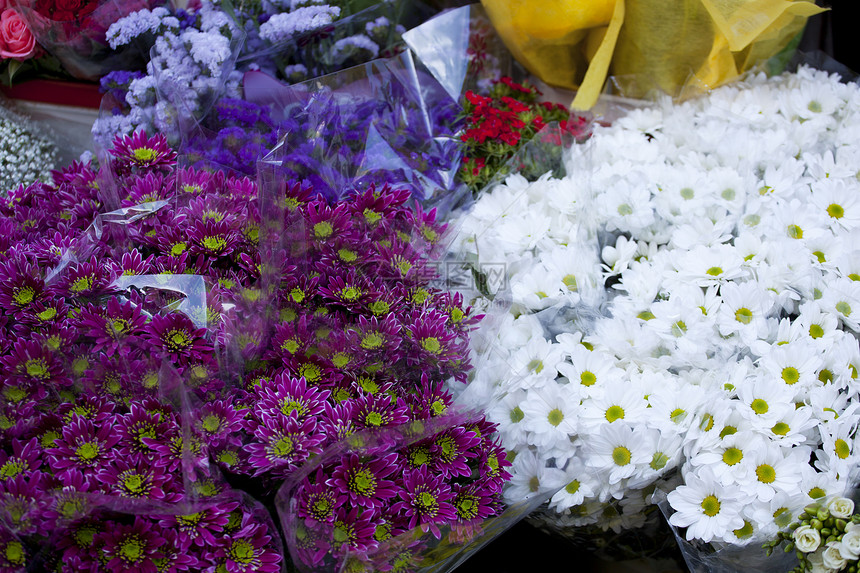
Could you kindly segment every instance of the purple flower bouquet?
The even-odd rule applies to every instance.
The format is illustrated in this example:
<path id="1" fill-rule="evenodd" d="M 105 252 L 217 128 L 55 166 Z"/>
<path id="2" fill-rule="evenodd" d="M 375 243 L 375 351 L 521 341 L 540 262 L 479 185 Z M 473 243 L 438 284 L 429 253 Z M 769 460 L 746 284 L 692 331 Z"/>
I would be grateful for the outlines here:
<path id="1" fill-rule="evenodd" d="M 481 415 L 457 412 L 447 383 L 464 383 L 468 371 L 467 336 L 478 319 L 457 297 L 434 287 L 436 257 L 445 229 L 430 211 L 408 207 L 410 192 L 375 186 L 330 203 L 309 187 L 293 183 L 273 164 L 262 163 L 257 183 L 245 177 L 180 165 L 164 137 L 140 133 L 118 138 L 99 168 L 78 162 L 53 174 L 53 183 L 14 188 L 0 210 L 0 395 L 0 567 L 7 570 L 278 572 L 285 564 L 281 538 L 270 517 L 276 509 L 297 565 L 305 568 L 361 562 L 410 568 L 447 559 L 451 549 L 494 534 L 508 519 L 486 522 L 499 514 L 507 463 L 492 426 Z M 403 562 L 406 548 L 415 559 Z"/>

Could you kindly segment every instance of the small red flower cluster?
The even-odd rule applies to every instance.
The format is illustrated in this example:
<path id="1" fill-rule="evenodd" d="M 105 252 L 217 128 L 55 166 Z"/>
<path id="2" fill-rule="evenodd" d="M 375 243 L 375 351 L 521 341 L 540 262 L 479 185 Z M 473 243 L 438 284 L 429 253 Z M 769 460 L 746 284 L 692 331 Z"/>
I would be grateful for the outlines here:
<path id="1" fill-rule="evenodd" d="M 567 122 L 570 112 L 562 105 L 536 101 L 541 92 L 529 84 L 520 84 L 507 77 L 502 77 L 493 87 L 489 96 L 483 96 L 470 91 L 466 91 L 464 107 L 467 125 L 460 138 L 465 148 L 463 161 L 459 173 L 461 180 L 476 192 L 483 188 L 511 157 L 539 131 L 552 121 Z"/>

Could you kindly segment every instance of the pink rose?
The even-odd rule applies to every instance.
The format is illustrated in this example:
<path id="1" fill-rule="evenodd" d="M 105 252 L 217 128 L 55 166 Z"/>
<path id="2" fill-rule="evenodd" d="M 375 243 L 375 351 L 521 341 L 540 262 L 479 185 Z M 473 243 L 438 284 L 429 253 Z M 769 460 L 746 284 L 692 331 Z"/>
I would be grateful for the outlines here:
<path id="1" fill-rule="evenodd" d="M 36 45 L 35 38 L 24 20 L 18 12 L 10 7 L 0 12 L 0 59 L 12 58 L 19 61 L 23 61 L 31 57 L 34 53 Z"/>

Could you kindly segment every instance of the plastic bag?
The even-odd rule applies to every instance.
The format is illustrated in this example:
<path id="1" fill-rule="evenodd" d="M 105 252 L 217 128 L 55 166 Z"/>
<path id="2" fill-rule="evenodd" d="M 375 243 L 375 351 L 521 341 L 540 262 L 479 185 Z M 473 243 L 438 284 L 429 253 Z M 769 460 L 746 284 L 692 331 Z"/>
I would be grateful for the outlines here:
<path id="1" fill-rule="evenodd" d="M 306 181 L 331 201 L 351 193 L 388 183 L 401 188 L 408 188 L 416 199 L 433 206 L 456 202 L 463 189 L 453 177 L 459 165 L 459 153 L 454 135 L 459 107 L 428 74 L 422 73 L 410 53 L 406 52 L 399 56 L 366 64 L 301 84 L 286 86 L 258 72 L 249 72 L 245 77 L 245 96 L 251 103 L 268 105 L 283 132 L 275 156 L 294 181 Z"/>
<path id="2" fill-rule="evenodd" d="M 22 4 L 22 10 L 39 44 L 62 64 L 64 70 L 77 79 L 95 81 L 110 71 L 124 69 L 137 69 L 144 66 L 149 47 L 142 42 L 137 42 L 119 50 L 111 50 L 105 38 L 105 34 L 109 26 L 121 18 L 137 10 L 153 8 L 162 4 L 164 0 L 137 0 L 133 1 L 101 0 L 73 5 L 71 10 L 64 6 L 59 6 L 52 0 L 29 0 Z"/>
<path id="3" fill-rule="evenodd" d="M 548 2 L 539 10 L 524 0 L 483 0 L 492 21 L 517 59 L 533 73 L 549 84 L 579 90 L 573 104 L 575 109 L 589 109 L 594 105 L 608 75 L 615 76 L 624 96 L 641 98 L 660 93 L 689 97 L 733 79 L 781 51 L 802 31 L 807 18 L 824 10 L 807 1 L 772 0 L 735 2 L 714 0 L 686 0 L 682 4 L 643 0 L 606 0 L 599 2 L 568 0 Z"/>

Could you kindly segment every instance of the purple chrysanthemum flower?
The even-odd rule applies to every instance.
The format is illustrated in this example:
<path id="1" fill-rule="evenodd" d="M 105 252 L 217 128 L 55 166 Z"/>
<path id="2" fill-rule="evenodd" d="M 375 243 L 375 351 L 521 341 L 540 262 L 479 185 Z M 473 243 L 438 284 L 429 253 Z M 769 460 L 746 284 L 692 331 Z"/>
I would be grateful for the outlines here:
<path id="1" fill-rule="evenodd" d="M 98 572 L 99 554 L 99 549 L 102 545 L 101 534 L 114 523 L 102 519 L 96 514 L 72 523 L 66 528 L 59 531 L 60 535 L 57 541 L 57 548 L 62 554 L 62 562 L 68 565 L 78 565 L 77 570 Z"/>
<path id="2" fill-rule="evenodd" d="M 117 352 L 126 356 L 131 350 L 130 346 L 125 343 L 128 338 L 137 336 L 142 333 L 146 323 L 146 316 L 141 313 L 141 308 L 128 301 L 122 302 L 116 297 L 111 297 L 105 306 L 88 305 L 81 310 L 78 316 L 79 325 L 86 335 L 93 338 L 94 343 L 92 349 L 95 352 L 103 350 L 111 354 Z"/>
<path id="3" fill-rule="evenodd" d="M 249 455 L 248 463 L 256 469 L 254 475 L 268 474 L 275 478 L 285 477 L 313 454 L 322 452 L 320 446 L 325 437 L 316 431 L 317 422 L 313 419 L 299 420 L 294 417 L 281 415 L 271 416 L 263 413 L 259 422 L 254 421 L 248 422 L 248 431 L 257 439 L 245 448 Z"/>
<path id="4" fill-rule="evenodd" d="M 101 550 L 101 558 L 107 569 L 115 573 L 158 573 L 157 560 L 165 558 L 162 549 L 166 541 L 162 535 L 159 528 L 145 518 L 138 516 L 132 525 L 116 524 L 97 536 L 102 545 Z"/>
<path id="5" fill-rule="evenodd" d="M 239 507 L 239 502 L 227 501 L 206 506 L 195 513 L 165 516 L 159 523 L 164 529 L 177 531 L 177 547 L 184 552 L 188 552 L 192 545 L 199 548 L 212 548 L 218 543 L 218 539 L 230 520 L 230 514 Z"/>
<path id="6" fill-rule="evenodd" d="M 431 530 L 437 538 L 441 535 L 437 524 L 455 520 L 457 516 L 456 511 L 451 502 L 454 496 L 451 488 L 441 476 L 433 474 L 428 466 L 424 465 L 416 469 L 404 472 L 402 481 L 403 487 L 399 493 L 401 500 L 391 506 L 389 513 L 393 515 L 399 515 L 409 530 L 419 525 L 426 531 Z"/>
<path id="7" fill-rule="evenodd" d="M 188 230 L 189 252 L 193 255 L 203 255 L 209 257 L 222 257 L 230 255 L 242 239 L 241 234 L 226 221 L 197 221 Z"/>
<path id="8" fill-rule="evenodd" d="M 55 440 L 55 447 L 44 450 L 50 466 L 58 474 L 71 469 L 78 469 L 85 473 L 96 471 L 114 455 L 112 449 L 120 440 L 120 435 L 115 426 L 107 420 L 97 426 L 91 421 L 81 417 L 76 417 L 72 422 L 62 428 L 62 437 Z"/>
<path id="9" fill-rule="evenodd" d="M 332 486 L 327 485 L 323 469 L 318 469 L 312 482 L 310 478 L 306 478 L 296 495 L 299 500 L 297 512 L 298 517 L 312 520 L 321 523 L 330 523 L 334 521 L 336 508 L 346 499 L 344 495 L 339 495 Z"/>
<path id="10" fill-rule="evenodd" d="M 41 268 L 49 268 L 54 267 L 59 264 L 64 254 L 72 251 L 77 241 L 77 237 L 71 236 L 69 234 L 57 231 L 50 233 L 36 241 L 32 246 L 34 257 Z"/>
<path id="11" fill-rule="evenodd" d="M 16 439 L 11 440 L 12 452 L 10 456 L 6 451 L 0 450 L 0 481 L 6 480 L 17 476 L 26 474 L 39 468 L 42 462 L 41 457 L 41 449 L 39 445 L 38 439 L 35 437 L 26 442 Z"/>
<path id="12" fill-rule="evenodd" d="M 408 407 L 401 398 L 394 399 L 386 394 L 366 394 L 353 401 L 353 421 L 358 429 L 371 429 L 397 425 L 405 423 L 410 419 Z"/>
<path id="13" fill-rule="evenodd" d="M 91 297 L 106 294 L 116 278 L 116 274 L 110 264 L 101 262 L 96 257 L 92 257 L 89 262 L 79 263 L 71 263 L 63 270 L 57 283 L 51 285 L 50 289 L 56 296 L 65 297 Z"/>
<path id="14" fill-rule="evenodd" d="M 164 176 L 160 173 L 155 172 L 135 177 L 128 186 L 128 196 L 122 200 L 121 207 L 129 207 L 145 203 L 154 202 L 167 199 L 172 196 L 172 192 L 166 187 Z"/>
<path id="15" fill-rule="evenodd" d="M 140 251 L 136 249 L 123 254 L 119 265 L 118 272 L 123 275 L 142 275 L 149 274 L 149 267 L 153 258 L 153 254 L 144 259 Z"/>
<path id="16" fill-rule="evenodd" d="M 153 559 L 159 573 L 180 573 L 184 571 L 198 572 L 202 570 L 205 564 L 200 561 L 196 552 L 190 552 L 186 549 L 180 548 L 180 534 L 176 530 L 168 529 L 162 529 L 161 534 L 165 540 L 164 544 L 161 548 L 162 557 Z"/>
<path id="17" fill-rule="evenodd" d="M 22 324 L 26 325 L 32 330 L 37 331 L 55 325 L 61 325 L 68 324 L 67 320 L 71 309 L 63 299 L 54 298 L 50 300 L 36 301 L 18 316 Z"/>
<path id="18" fill-rule="evenodd" d="M 165 473 L 162 466 L 151 464 L 149 460 L 139 455 L 115 457 L 107 467 L 102 468 L 96 476 L 101 488 L 106 492 L 123 498 L 156 500 L 168 503 L 179 501 L 182 496 L 172 490 L 174 478 Z"/>
<path id="19" fill-rule="evenodd" d="M 176 171 L 171 178 L 172 185 L 166 186 L 175 190 L 177 194 L 193 196 L 215 194 L 219 188 L 224 185 L 224 176 L 222 172 L 212 173 L 202 170 L 191 168 L 184 168 Z"/>
<path id="20" fill-rule="evenodd" d="M 312 201 L 307 206 L 305 212 L 308 240 L 312 243 L 324 243 L 337 237 L 350 228 L 349 214 L 345 205 L 340 204 L 333 207 L 322 201 Z"/>
<path id="21" fill-rule="evenodd" d="M 54 385 L 63 387 L 71 385 L 71 379 L 66 372 L 60 357 L 45 346 L 34 341 L 20 340 L 15 342 L 9 354 L 0 358 L 3 366 L 3 374 L 7 385 L 19 385 L 25 388 L 31 387 L 41 389 Z"/>
<path id="22" fill-rule="evenodd" d="M 14 535 L 4 527 L 0 527 L 0 572 L 5 573 L 14 573 L 27 570 L 27 566 L 30 557 L 26 548 L 19 538 Z"/>
<path id="23" fill-rule="evenodd" d="M 115 404 L 106 398 L 89 393 L 83 393 L 75 398 L 75 402 L 65 402 L 58 407 L 56 413 L 66 423 L 71 423 L 78 416 L 94 423 L 101 423 L 112 415 L 115 409 Z"/>
<path id="24" fill-rule="evenodd" d="M 367 299 L 375 294 L 370 284 L 358 275 L 354 270 L 350 270 L 346 275 L 338 275 L 330 276 L 327 287 L 320 287 L 317 292 L 330 303 L 334 303 L 342 305 L 351 310 L 356 311 L 362 308 Z"/>
<path id="25" fill-rule="evenodd" d="M 268 527 L 263 523 L 259 522 L 255 516 L 247 512 L 242 515 L 242 520 L 238 530 L 222 537 L 215 549 L 211 554 L 212 562 L 218 562 L 217 571 L 222 565 L 227 573 L 275 573 L 280 570 L 281 557 L 270 545 L 271 537 L 268 533 Z"/>
<path id="26" fill-rule="evenodd" d="M 52 526 L 49 513 L 50 498 L 45 495 L 45 490 L 50 489 L 53 481 L 50 476 L 37 470 L 26 475 L 20 475 L 0 482 L 0 522 L 19 535 L 23 536 L 34 535 L 48 535 Z"/>
<path id="27" fill-rule="evenodd" d="M 492 484 L 501 491 L 502 486 L 506 481 L 510 479 L 511 475 L 505 468 L 513 466 L 507 459 L 505 450 L 498 444 L 493 443 L 486 445 L 480 457 L 478 466 L 481 474 L 481 479 L 488 479 L 488 484 Z"/>
<path id="28" fill-rule="evenodd" d="M 222 443 L 226 437 L 240 430 L 245 413 L 236 409 L 228 400 L 217 400 L 203 405 L 194 414 L 194 427 L 204 436 L 208 443 Z"/>
<path id="29" fill-rule="evenodd" d="M 119 435 L 122 439 L 120 446 L 130 453 L 144 454 L 148 456 L 153 454 L 154 450 L 147 444 L 152 440 L 156 440 L 169 434 L 175 423 L 170 417 L 160 412 L 147 411 L 140 403 L 131 403 L 129 413 L 117 417 L 115 426 Z"/>
<path id="30" fill-rule="evenodd" d="M 481 440 L 474 432 L 468 431 L 461 427 L 454 427 L 446 430 L 436 435 L 431 439 L 430 448 L 431 459 L 430 466 L 433 471 L 445 478 L 460 476 L 468 477 L 472 475 L 472 470 L 468 464 L 469 459 L 475 458 L 478 454 L 472 449 L 481 444 Z"/>
<path id="31" fill-rule="evenodd" d="M 63 473 L 61 487 L 52 489 L 53 504 L 48 516 L 60 526 L 65 526 L 88 515 L 93 509 L 89 494 L 92 489 L 91 484 L 80 471 L 72 469 Z"/>
<path id="32" fill-rule="evenodd" d="M 350 331 L 350 342 L 355 346 L 361 348 L 363 352 L 379 355 L 389 355 L 397 350 L 402 341 L 400 334 L 401 325 L 392 312 L 381 319 L 373 316 L 368 319 L 363 316 L 358 316 L 358 321 Z"/>
<path id="33" fill-rule="evenodd" d="M 410 364 L 427 363 L 433 364 L 440 361 L 449 360 L 456 357 L 456 350 L 453 346 L 455 336 L 447 327 L 448 316 L 434 309 L 426 309 L 418 313 L 414 313 L 414 320 L 408 328 L 410 334 L 409 338 L 413 341 L 412 349 L 406 359 Z"/>
<path id="34" fill-rule="evenodd" d="M 174 163 L 177 153 L 170 148 L 164 135 L 159 133 L 149 138 L 144 131 L 138 131 L 130 136 L 117 135 L 113 142 L 110 152 L 115 158 L 115 163 L 118 173 L 123 174 L 129 173 L 136 169 L 148 170 L 156 168 L 171 167 Z"/>
<path id="35" fill-rule="evenodd" d="M 365 551 L 377 545 L 374 536 L 376 529 L 373 519 L 374 512 L 349 507 L 348 505 L 343 505 L 338 508 L 333 525 L 333 529 L 330 541 L 332 550 L 337 553 L 344 553 L 352 551 Z"/>
<path id="36" fill-rule="evenodd" d="M 325 482 L 328 486 L 335 489 L 339 497 L 344 495 L 351 505 L 368 508 L 378 508 L 384 506 L 386 502 L 397 495 L 397 490 L 393 481 L 383 479 L 399 470 L 397 463 L 397 454 L 393 453 L 368 461 L 363 461 L 356 453 L 344 457 L 332 473 L 332 477 Z"/>
<path id="37" fill-rule="evenodd" d="M 174 426 L 165 434 L 160 434 L 154 438 L 142 437 L 141 441 L 152 450 L 152 454 L 154 458 L 154 463 L 162 467 L 165 472 L 172 475 L 181 470 L 186 459 L 194 466 L 202 466 L 207 456 L 203 442 L 199 436 L 192 434 L 186 439 L 178 426 Z"/>
<path id="38" fill-rule="evenodd" d="M 180 364 L 185 364 L 191 361 L 200 359 L 202 355 L 212 352 L 212 347 L 204 339 L 206 329 L 197 329 L 188 317 L 183 314 L 175 312 L 167 315 L 154 315 L 146 328 L 146 335 L 154 346 L 162 351 L 167 357 Z"/>
<path id="39" fill-rule="evenodd" d="M 255 387 L 256 401 L 254 408 L 255 415 L 260 416 L 264 413 L 273 417 L 278 415 L 291 416 L 301 421 L 312 418 L 317 418 L 324 410 L 326 402 L 330 394 L 329 390 L 325 390 L 309 387 L 304 378 L 295 378 L 286 373 L 281 373 L 269 381 L 264 381 Z"/>
<path id="40" fill-rule="evenodd" d="M 479 521 L 498 513 L 499 509 L 498 492 L 493 491 L 492 486 L 488 486 L 484 481 L 479 481 L 464 485 L 453 483 L 452 488 L 454 496 L 450 503 L 454 506 L 458 522 L 468 522 Z"/>

